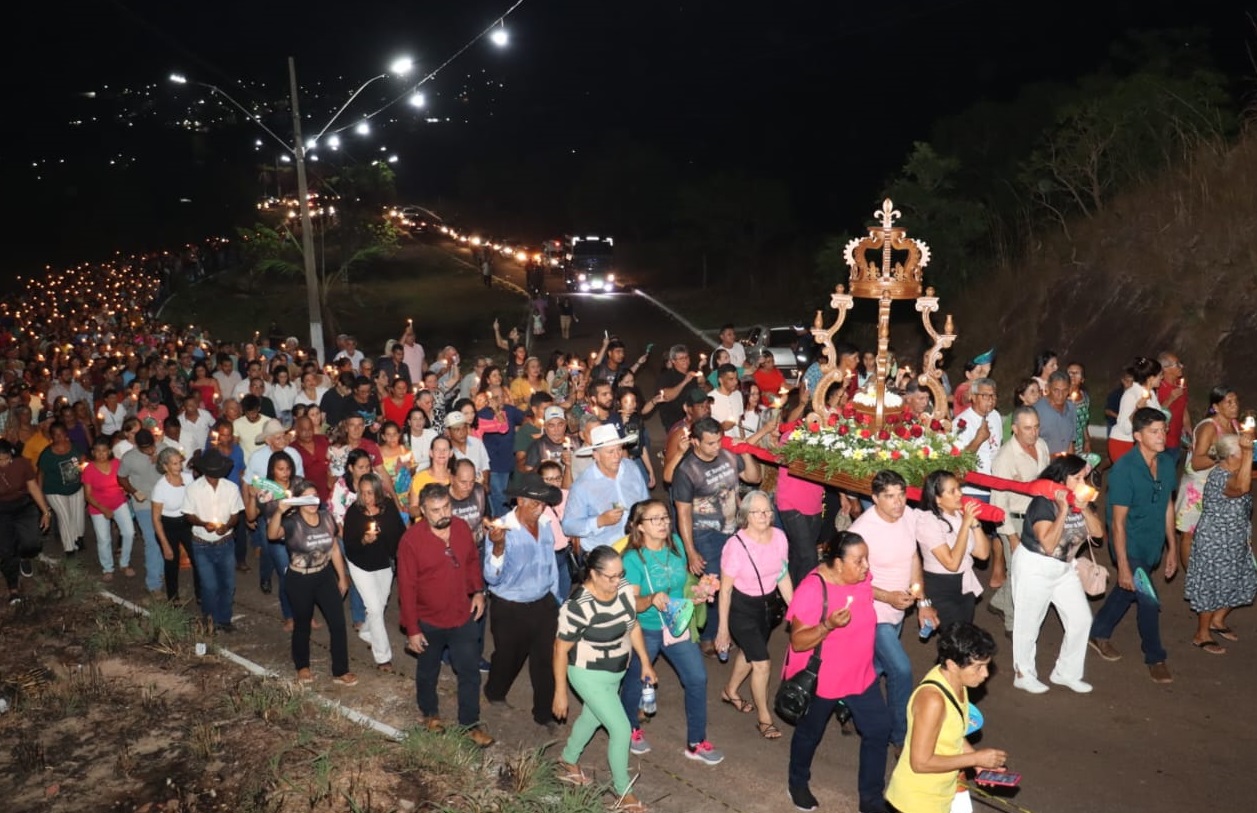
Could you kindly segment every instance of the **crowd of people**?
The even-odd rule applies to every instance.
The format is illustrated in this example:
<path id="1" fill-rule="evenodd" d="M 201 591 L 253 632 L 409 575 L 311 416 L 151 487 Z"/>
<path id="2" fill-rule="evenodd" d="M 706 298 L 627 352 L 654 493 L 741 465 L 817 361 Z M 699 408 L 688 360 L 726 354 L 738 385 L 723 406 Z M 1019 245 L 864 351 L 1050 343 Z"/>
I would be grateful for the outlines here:
<path id="1" fill-rule="evenodd" d="M 295 681 L 314 684 L 309 645 L 314 629 L 328 630 L 331 681 L 351 687 L 350 633 L 368 644 L 376 670 L 394 671 L 394 642 L 384 615 L 396 600 L 424 726 L 444 729 L 436 687 L 444 662 L 457 674 L 457 726 L 480 747 L 492 745 L 480 704 L 500 705 L 527 665 L 533 721 L 550 730 L 567 718 L 572 693 L 584 704 L 560 757 L 561 781 L 592 783 L 578 759 L 603 727 L 618 809 L 641 812 L 629 758 L 652 751 L 641 722 L 655 711 L 656 660 L 664 656 L 684 695 L 684 730 L 677 754 L 711 767 L 725 759 L 709 736 L 708 680 L 718 680 L 720 705 L 747 719 L 747 734 L 782 739 L 772 700 L 774 683 L 820 661 L 815 698 L 790 735 L 787 786 L 795 808 L 813 810 L 809 768 L 832 714 L 849 715 L 860 736 L 859 810 L 949 811 L 959 770 L 1003 768 L 1005 752 L 970 747 L 968 690 L 984 682 L 996 641 L 975 623 L 979 562 L 990 563 L 988 608 L 1002 616 L 1019 690 L 1040 695 L 1036 645 L 1048 606 L 1056 607 L 1066 632 L 1048 682 L 1084 694 L 1087 651 L 1111 662 L 1122 657 L 1110 639 L 1132 603 L 1151 680 L 1171 681 L 1150 575 L 1186 569 L 1186 598 L 1200 619 L 1193 646 L 1218 656 L 1237 638 L 1227 614 L 1257 594 L 1250 530 L 1254 424 L 1225 385 L 1210 391 L 1208 415 L 1192 422 L 1181 362 L 1172 354 L 1136 359 L 1106 403 L 1108 461 L 1092 452 L 1092 404 L 1083 366 L 1046 351 L 1035 359 L 1004 421 L 988 352 L 970 361 L 950 397 L 960 445 L 976 454 L 979 472 L 1017 482 L 1049 481 L 1048 496 L 977 487 L 941 470 L 926 477 L 918 506 L 908 505 L 908 482 L 891 470 L 875 475 L 868 495 L 842 492 L 774 466 L 772 453 L 809 415 L 821 371 L 814 363 L 793 382 L 724 329 L 715 348 L 668 347 L 651 394 L 637 386 L 653 348 L 631 358 L 625 342 L 607 333 L 593 352 L 533 357 L 518 330 L 494 337 L 504 356 L 463 360 L 454 346 L 427 353 L 409 320 L 376 358 L 343 335 L 327 364 L 295 338 L 256 334 L 248 341 L 216 340 L 198 327 L 161 325 L 148 311 L 161 275 L 131 278 L 115 267 L 36 284 L 0 309 L 4 404 L 0 408 L 0 559 L 10 602 L 18 602 L 46 531 L 69 559 L 91 546 L 102 581 L 141 578 L 153 601 L 179 601 L 182 569 L 201 618 L 215 633 L 232 634 L 234 596 L 245 580 L 275 597 L 274 622 L 290 634 Z M 1107 540 L 1117 578 L 1094 619 L 1075 566 L 1079 554 Z M 849 375 L 824 400 L 837 410 L 875 375 L 872 355 L 840 344 L 836 361 Z M 938 664 L 918 684 L 900 638 L 908 622 L 938 640 Z M 904 366 L 890 380 L 913 413 L 942 413 Z M 773 665 L 771 637 L 787 624 L 785 662 Z M 1004 510 L 1001 523 L 980 522 L 975 499 Z M 1100 470 L 1107 489 L 1103 512 L 1094 503 Z"/>

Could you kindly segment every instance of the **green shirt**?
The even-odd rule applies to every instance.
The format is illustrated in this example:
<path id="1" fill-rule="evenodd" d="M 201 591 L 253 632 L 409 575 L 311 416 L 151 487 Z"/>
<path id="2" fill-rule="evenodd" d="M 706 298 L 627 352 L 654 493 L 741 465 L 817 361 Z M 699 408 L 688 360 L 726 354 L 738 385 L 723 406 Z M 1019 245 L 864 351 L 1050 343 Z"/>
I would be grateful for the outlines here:
<path id="1" fill-rule="evenodd" d="M 1127 556 L 1132 569 L 1141 566 L 1148 569 L 1158 566 L 1167 541 L 1166 522 L 1167 509 L 1176 485 L 1175 458 L 1164 451 L 1157 456 L 1157 478 L 1153 478 L 1151 471 L 1137 446 L 1116 460 L 1108 475 L 1107 511 L 1110 526 L 1113 522 L 1112 509 L 1116 504 L 1129 508 L 1125 524 Z"/>
<path id="2" fill-rule="evenodd" d="M 41 453 L 38 463 L 39 472 L 43 475 L 42 490 L 46 495 L 70 496 L 78 493 L 82 489 L 81 476 L 82 466 L 88 459 L 86 454 L 78 447 L 72 445 L 71 450 L 64 454 L 56 454 L 50 446 Z"/>
<path id="3" fill-rule="evenodd" d="M 688 575 L 686 554 L 679 540 L 674 534 L 673 540 L 678 550 L 674 554 L 666 544 L 660 552 L 643 548 L 636 550 L 626 548 L 622 554 L 626 580 L 639 588 L 639 595 L 643 596 L 656 592 L 664 592 L 672 598 L 686 598 L 685 587 Z M 652 608 L 640 614 L 637 620 L 643 629 L 657 631 L 663 628 L 661 612 Z"/>

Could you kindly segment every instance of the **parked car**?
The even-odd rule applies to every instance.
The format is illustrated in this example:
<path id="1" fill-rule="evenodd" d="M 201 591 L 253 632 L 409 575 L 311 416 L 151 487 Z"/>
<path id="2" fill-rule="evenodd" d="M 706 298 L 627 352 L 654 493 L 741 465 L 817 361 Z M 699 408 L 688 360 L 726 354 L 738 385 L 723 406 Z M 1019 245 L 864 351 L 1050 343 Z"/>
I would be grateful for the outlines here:
<path id="1" fill-rule="evenodd" d="M 800 325 L 772 327 L 757 325 L 748 330 L 742 341 L 746 348 L 748 359 L 756 359 L 766 349 L 772 353 L 776 367 L 787 375 L 796 370 L 801 372 L 820 357 L 820 348 L 811 335 L 809 330 Z"/>

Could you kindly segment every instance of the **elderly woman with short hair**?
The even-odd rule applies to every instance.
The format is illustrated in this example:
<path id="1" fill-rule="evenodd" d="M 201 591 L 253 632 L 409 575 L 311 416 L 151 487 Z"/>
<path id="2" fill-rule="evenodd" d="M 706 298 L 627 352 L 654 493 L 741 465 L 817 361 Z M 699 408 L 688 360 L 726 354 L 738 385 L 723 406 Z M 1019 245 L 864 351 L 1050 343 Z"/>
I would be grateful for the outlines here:
<path id="1" fill-rule="evenodd" d="M 779 620 L 774 614 L 774 605 L 783 610 L 794 594 L 788 567 L 788 541 L 783 531 L 772 526 L 773 510 L 770 498 L 762 490 L 753 490 L 742 499 L 738 512 L 739 530 L 724 545 L 721 559 L 720 622 L 716 638 L 717 651 L 727 651 L 732 640 L 739 648 L 727 682 L 721 693 L 721 700 L 743 714 L 758 712 L 757 730 L 764 739 L 777 739 L 781 737 L 770 713 L 767 691 L 771 666 L 768 639 Z M 739 688 L 749 675 L 751 679 L 752 703 L 739 696 Z M 779 589 L 781 598 L 774 596 Z"/>
<path id="2" fill-rule="evenodd" d="M 1226 650 L 1214 641 L 1214 635 L 1231 642 L 1239 638 L 1226 624 L 1226 618 L 1232 608 L 1253 603 L 1257 590 L 1257 572 L 1253 565 L 1253 554 L 1250 546 L 1252 506 L 1251 488 L 1252 480 L 1254 430 L 1248 427 L 1240 434 L 1225 434 L 1217 438 L 1215 445 L 1218 461 L 1205 482 L 1202 512 L 1197 526 L 1184 588 L 1185 597 L 1199 617 L 1193 645 L 1211 654 L 1224 654 Z"/>

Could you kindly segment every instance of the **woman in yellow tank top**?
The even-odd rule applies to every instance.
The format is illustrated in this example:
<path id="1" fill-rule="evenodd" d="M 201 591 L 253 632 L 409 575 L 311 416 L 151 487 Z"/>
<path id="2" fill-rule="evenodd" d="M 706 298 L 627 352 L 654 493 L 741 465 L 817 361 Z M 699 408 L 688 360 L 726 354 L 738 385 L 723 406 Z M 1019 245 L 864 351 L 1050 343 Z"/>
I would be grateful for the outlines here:
<path id="1" fill-rule="evenodd" d="M 907 743 L 896 764 L 885 796 L 899 813 L 949 813 L 957 790 L 958 772 L 970 768 L 1003 769 L 1007 756 L 1004 751 L 990 748 L 975 750 L 965 738 L 969 714 L 967 690 L 979 686 L 987 679 L 990 661 L 995 649 L 994 639 L 986 632 L 971 623 L 957 622 L 944 627 L 939 634 L 937 664 L 925 677 L 909 700 Z"/>

